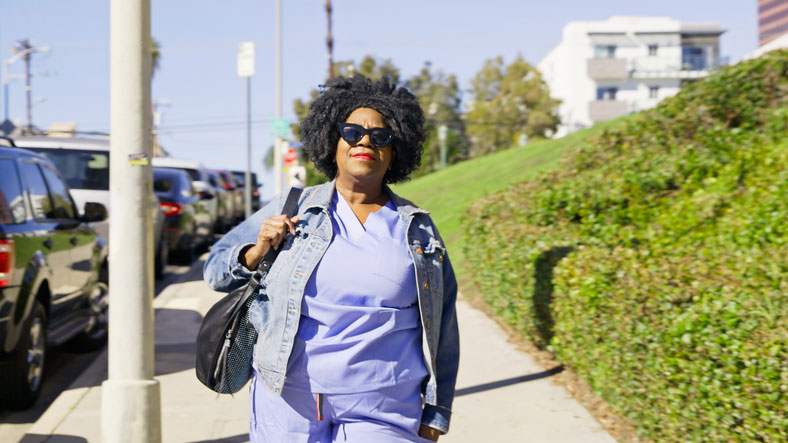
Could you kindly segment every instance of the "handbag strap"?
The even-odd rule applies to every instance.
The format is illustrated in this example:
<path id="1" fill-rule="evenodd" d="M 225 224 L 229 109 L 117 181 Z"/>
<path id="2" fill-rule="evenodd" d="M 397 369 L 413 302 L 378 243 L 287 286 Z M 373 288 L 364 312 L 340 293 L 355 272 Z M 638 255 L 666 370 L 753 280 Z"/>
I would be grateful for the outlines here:
<path id="1" fill-rule="evenodd" d="M 280 250 L 270 247 L 268 251 L 259 263 L 255 273 L 257 278 L 253 278 L 252 280 L 259 284 L 262 280 L 262 277 L 269 271 L 275 260 Z M 297 204 L 303 189 L 296 187 L 291 187 L 281 213 L 290 217 L 296 214 Z"/>

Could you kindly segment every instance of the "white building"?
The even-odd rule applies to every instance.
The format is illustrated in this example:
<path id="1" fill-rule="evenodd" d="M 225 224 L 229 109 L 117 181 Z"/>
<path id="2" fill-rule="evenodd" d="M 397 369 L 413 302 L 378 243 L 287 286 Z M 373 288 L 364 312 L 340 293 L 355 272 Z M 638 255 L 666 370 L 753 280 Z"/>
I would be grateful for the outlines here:
<path id="1" fill-rule="evenodd" d="M 716 24 L 684 24 L 667 17 L 630 17 L 614 16 L 606 21 L 570 22 L 564 27 L 562 41 L 549 52 L 537 66 L 550 89 L 551 96 L 562 100 L 559 110 L 561 123 L 555 136 L 559 137 L 602 121 L 655 106 L 659 100 L 676 94 L 684 83 L 701 78 L 720 65 L 719 37 L 724 31 Z"/>

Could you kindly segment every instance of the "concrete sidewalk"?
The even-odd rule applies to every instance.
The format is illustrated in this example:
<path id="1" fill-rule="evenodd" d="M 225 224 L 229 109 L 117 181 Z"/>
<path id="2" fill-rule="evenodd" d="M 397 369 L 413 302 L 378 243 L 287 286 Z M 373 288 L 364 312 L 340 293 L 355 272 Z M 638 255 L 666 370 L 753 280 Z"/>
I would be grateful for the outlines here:
<path id="1" fill-rule="evenodd" d="M 461 359 L 451 432 L 439 440 L 448 443 L 493 441 L 500 442 L 615 442 L 588 412 L 559 386 L 552 383 L 548 374 L 529 357 L 507 341 L 506 334 L 484 314 L 460 300 L 458 310 L 461 338 Z M 214 394 L 198 382 L 194 373 L 194 341 L 202 316 L 221 295 L 207 288 L 201 277 L 201 262 L 197 262 L 184 274 L 175 279 L 155 300 L 156 316 L 156 378 L 161 382 L 163 442 L 248 442 L 248 389 L 234 396 Z M 28 432 L 22 442 L 100 442 L 101 382 L 106 379 L 106 351 L 70 387 L 59 396 Z"/>

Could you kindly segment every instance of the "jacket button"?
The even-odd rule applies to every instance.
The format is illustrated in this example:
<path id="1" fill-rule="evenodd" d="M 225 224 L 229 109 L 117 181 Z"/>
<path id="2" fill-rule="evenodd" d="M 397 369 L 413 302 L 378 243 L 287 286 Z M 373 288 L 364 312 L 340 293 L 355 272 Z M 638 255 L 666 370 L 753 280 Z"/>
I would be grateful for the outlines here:
<path id="1" fill-rule="evenodd" d="M 428 319 L 425 323 L 426 328 L 429 329 L 430 327 L 430 323 Z"/>
<path id="2" fill-rule="evenodd" d="M 439 258 L 439 259 L 442 263 L 443 259 L 443 255 L 440 255 Z"/>
<path id="3" fill-rule="evenodd" d="M 421 248 L 417 248 L 416 252 L 417 252 L 420 256 L 423 252 Z"/>
<path id="4" fill-rule="evenodd" d="M 424 284 L 424 288 L 427 289 L 429 289 L 429 285 L 428 282 L 425 282 Z"/>

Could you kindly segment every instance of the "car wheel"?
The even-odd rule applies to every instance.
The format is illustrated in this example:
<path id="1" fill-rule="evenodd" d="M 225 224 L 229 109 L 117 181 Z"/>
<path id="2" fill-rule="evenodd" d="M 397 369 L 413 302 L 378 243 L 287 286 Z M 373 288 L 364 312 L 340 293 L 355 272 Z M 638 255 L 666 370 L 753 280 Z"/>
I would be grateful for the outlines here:
<path id="1" fill-rule="evenodd" d="M 94 351 L 103 347 L 107 340 L 108 324 L 108 303 L 109 299 L 108 286 L 105 282 L 97 282 L 92 288 L 88 298 L 90 318 L 84 330 L 78 335 L 68 342 L 68 348 L 78 352 L 87 352 Z"/>
<path id="2" fill-rule="evenodd" d="M 168 263 L 169 249 L 166 241 L 162 238 L 160 241 L 158 250 L 156 256 L 154 268 L 155 279 L 159 280 L 163 278 L 164 274 L 164 269 Z"/>
<path id="3" fill-rule="evenodd" d="M 40 302 L 36 299 L 30 316 L 27 320 L 20 339 L 20 348 L 5 365 L 0 366 L 0 405 L 12 409 L 26 409 L 32 406 L 40 394 L 43 380 L 46 351 L 46 328 L 47 322 L 45 309 Z"/>

